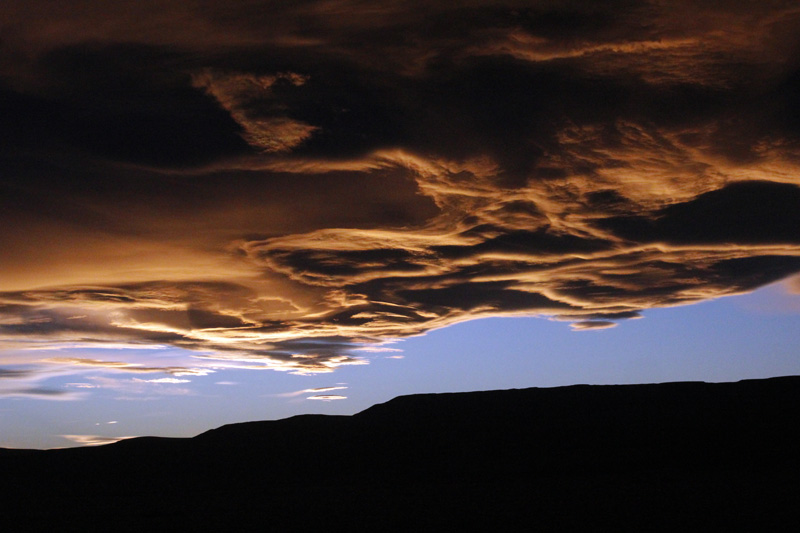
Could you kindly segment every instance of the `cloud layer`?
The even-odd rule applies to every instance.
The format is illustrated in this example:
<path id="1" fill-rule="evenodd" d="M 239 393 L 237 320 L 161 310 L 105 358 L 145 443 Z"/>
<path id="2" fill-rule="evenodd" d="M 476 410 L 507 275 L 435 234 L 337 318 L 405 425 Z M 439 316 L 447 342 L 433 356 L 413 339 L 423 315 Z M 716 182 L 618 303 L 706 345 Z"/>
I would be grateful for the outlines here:
<path id="1" fill-rule="evenodd" d="M 538 315 L 571 322 L 576 330 L 608 328 L 649 308 L 680 305 L 743 292 L 800 273 L 800 12 L 794 2 L 681 2 L 497 1 L 449 3 L 336 0 L 271 3 L 172 2 L 168 8 L 141 1 L 127 8 L 73 0 L 54 6 L 45 1 L 5 2 L 0 7 L 3 40 L 0 44 L 0 136 L 3 273 L 0 277 L 0 375 L 6 383 L 32 379 L 20 366 L 94 368 L 186 376 L 228 367 L 320 372 L 364 361 L 357 348 L 483 316 Z M 166 365 L 53 356 L 51 350 L 83 350 L 104 346 L 173 346 L 195 354 L 194 364 Z"/>

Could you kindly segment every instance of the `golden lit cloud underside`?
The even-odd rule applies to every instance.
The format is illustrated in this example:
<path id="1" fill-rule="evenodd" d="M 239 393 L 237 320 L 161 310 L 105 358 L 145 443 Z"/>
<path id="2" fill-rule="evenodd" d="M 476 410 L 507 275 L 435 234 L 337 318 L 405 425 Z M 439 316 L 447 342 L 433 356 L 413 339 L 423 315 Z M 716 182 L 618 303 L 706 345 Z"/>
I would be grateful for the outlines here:
<path id="1" fill-rule="evenodd" d="M 118 437 L 108 437 L 93 435 L 78 435 L 66 434 L 60 436 L 81 445 L 88 446 L 96 446 L 110 444 L 135 437 L 128 436 Z"/>
<path id="2" fill-rule="evenodd" d="M 23 394 L 20 383 L 57 372 L 96 369 L 168 373 L 173 380 L 231 367 L 315 373 L 364 362 L 363 347 L 484 316 L 534 315 L 572 322 L 576 330 L 608 328 L 653 307 L 677 306 L 749 291 L 800 272 L 800 62 L 800 11 L 794 3 L 648 2 L 600 7 L 593 2 L 394 3 L 304 2 L 302 8 L 250 2 L 241 6 L 173 2 L 145 25 L 135 12 L 154 9 L 147 1 L 125 10 L 76 1 L 59 4 L 11 2 L 0 5 L 3 36 L 0 88 L 17 110 L 3 127 L 2 220 L 3 273 L 0 279 L 0 364 L 6 393 Z M 73 356 L 96 347 L 147 348 L 180 347 L 195 357 L 174 365 Z"/>

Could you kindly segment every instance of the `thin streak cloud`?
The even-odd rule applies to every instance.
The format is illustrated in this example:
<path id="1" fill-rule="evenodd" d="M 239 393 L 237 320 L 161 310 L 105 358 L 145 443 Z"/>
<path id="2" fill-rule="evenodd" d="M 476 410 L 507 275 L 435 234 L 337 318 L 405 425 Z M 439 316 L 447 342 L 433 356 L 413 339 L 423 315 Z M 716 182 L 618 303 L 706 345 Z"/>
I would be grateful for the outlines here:
<path id="1" fill-rule="evenodd" d="M 334 386 L 315 388 L 305 389 L 286 393 L 282 393 L 271 395 L 277 397 L 288 398 L 297 397 L 311 393 L 314 395 L 311 397 L 306 398 L 308 399 L 322 399 L 315 396 L 329 396 L 327 395 L 319 395 L 315 393 L 328 392 L 338 390 L 344 390 L 349 388 L 346 386 L 336 385 L 338 386 Z"/>
<path id="2" fill-rule="evenodd" d="M 305 398 L 309 400 L 327 401 L 331 401 L 347 399 L 347 396 L 335 395 L 316 395 Z"/>
<path id="3" fill-rule="evenodd" d="M 96 446 L 115 443 L 124 440 L 134 438 L 134 436 L 110 437 L 94 435 L 84 435 L 66 434 L 59 436 L 75 443 L 86 446 Z"/>

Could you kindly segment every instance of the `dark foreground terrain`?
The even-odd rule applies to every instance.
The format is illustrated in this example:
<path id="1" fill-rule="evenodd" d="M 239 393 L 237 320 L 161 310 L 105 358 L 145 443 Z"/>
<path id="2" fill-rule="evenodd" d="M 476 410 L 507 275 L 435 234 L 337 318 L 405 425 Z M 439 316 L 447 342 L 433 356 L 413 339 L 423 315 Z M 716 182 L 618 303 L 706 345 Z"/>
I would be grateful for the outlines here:
<path id="1" fill-rule="evenodd" d="M 722 384 L 686 383 L 620 386 L 584 386 L 400 397 L 352 416 L 300 416 L 284 420 L 228 425 L 189 439 L 138 438 L 100 447 L 42 451 L 0 449 L 0 531 L 280 531 L 303 530 L 355 531 L 486 530 L 670 531 L 691 530 L 800 531 L 800 442 L 794 437 L 800 420 L 800 376 Z"/>

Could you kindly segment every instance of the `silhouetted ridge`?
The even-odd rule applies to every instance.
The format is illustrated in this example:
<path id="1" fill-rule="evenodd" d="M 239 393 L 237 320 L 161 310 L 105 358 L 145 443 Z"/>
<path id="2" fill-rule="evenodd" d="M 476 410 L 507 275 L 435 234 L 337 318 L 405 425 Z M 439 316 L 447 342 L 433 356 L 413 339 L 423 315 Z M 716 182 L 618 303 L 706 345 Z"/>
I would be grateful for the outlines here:
<path id="1" fill-rule="evenodd" d="M 795 486 L 800 472 L 800 453 L 792 431 L 800 418 L 800 376 L 728 383 L 670 383 L 654 385 L 577 386 L 403 396 L 351 416 L 302 415 L 282 420 L 225 425 L 190 439 L 136 438 L 101 447 L 43 451 L 0 450 L 0 462 L 7 479 L 2 495 L 12 511 L 34 499 L 42 504 L 42 513 L 27 518 L 42 527 L 62 522 L 65 516 L 83 527 L 99 517 L 114 521 L 115 529 L 152 529 L 154 523 L 198 529 L 225 527 L 232 518 L 256 530 L 268 523 L 285 530 L 335 525 L 359 529 L 400 529 L 510 526 L 520 519 L 541 528 L 585 528 L 601 519 L 611 530 L 630 525 L 650 529 L 749 523 L 754 526 L 796 519 L 800 504 Z"/>

